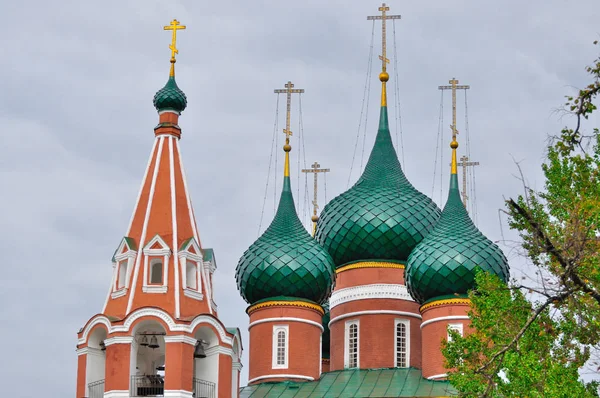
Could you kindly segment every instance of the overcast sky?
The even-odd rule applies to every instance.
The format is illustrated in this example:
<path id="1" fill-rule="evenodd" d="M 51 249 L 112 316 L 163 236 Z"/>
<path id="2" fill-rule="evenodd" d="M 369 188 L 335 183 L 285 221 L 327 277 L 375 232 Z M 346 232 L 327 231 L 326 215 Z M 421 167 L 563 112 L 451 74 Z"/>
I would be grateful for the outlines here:
<path id="1" fill-rule="evenodd" d="M 306 160 L 333 169 L 326 179 L 328 200 L 346 189 L 360 117 L 372 29 L 365 16 L 378 14 L 376 1 L 234 1 L 222 2 L 131 0 L 92 2 L 67 0 L 57 2 L 1 0 L 0 43 L 3 55 L 0 61 L 0 177 L 1 245 L 4 258 L 3 275 L 0 281 L 2 359 L 0 369 L 3 397 L 74 396 L 76 373 L 76 332 L 90 317 L 101 310 L 111 278 L 111 255 L 125 233 L 153 141 L 153 129 L 158 120 L 151 97 L 168 79 L 170 35 L 161 28 L 175 17 L 188 27 L 178 37 L 177 82 L 188 97 L 188 107 L 181 117 L 183 157 L 203 247 L 214 247 L 218 264 L 215 292 L 221 320 L 228 326 L 239 326 L 247 349 L 247 308 L 237 292 L 234 275 L 238 258 L 257 237 L 269 164 L 277 97 L 272 91 L 290 80 L 306 91 L 302 98 Z M 472 160 L 479 160 L 476 177 L 479 228 L 494 241 L 502 239 L 498 213 L 504 198 L 520 194 L 522 188 L 513 159 L 519 160 L 531 186 L 542 188 L 540 167 L 547 137 L 572 121 L 554 112 L 564 101 L 564 96 L 588 82 L 584 67 L 598 55 L 592 41 L 599 38 L 600 5 L 597 0 L 468 1 L 390 2 L 391 13 L 403 15 L 395 25 L 406 176 L 418 189 L 431 196 L 439 115 L 440 91 L 436 88 L 454 76 L 471 87 L 468 97 Z M 380 64 L 374 62 L 366 134 L 365 162 L 376 132 L 379 89 L 376 75 Z M 293 108 L 293 191 L 297 190 L 298 107 Z M 262 229 L 273 217 L 273 191 L 269 190 Z M 459 94 L 459 130 L 464 131 L 464 97 Z M 503 246 L 515 270 L 522 261 L 509 247 Z M 450 96 L 446 94 L 444 126 L 450 125 Z M 361 157 L 359 144 L 351 184 L 357 180 Z M 379 22 L 375 31 L 375 60 L 380 51 Z M 444 162 L 448 161 L 449 128 L 445 128 Z M 278 190 L 281 186 L 281 132 L 279 138 Z M 247 380 L 247 350 L 244 355 L 243 383 Z M 440 203 L 439 185 L 433 198 Z M 447 171 L 444 167 L 443 182 L 447 188 Z M 504 226 L 505 237 L 515 239 Z"/>

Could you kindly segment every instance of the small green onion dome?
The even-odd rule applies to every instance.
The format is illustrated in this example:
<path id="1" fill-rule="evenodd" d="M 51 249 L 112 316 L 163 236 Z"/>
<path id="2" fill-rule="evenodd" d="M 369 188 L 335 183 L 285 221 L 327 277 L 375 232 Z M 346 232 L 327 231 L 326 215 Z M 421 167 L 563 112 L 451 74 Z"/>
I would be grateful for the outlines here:
<path id="1" fill-rule="evenodd" d="M 322 336 L 322 352 L 321 357 L 326 359 L 330 359 L 330 331 L 329 327 L 330 317 L 330 312 L 329 303 L 327 302 L 321 305 L 324 311 L 324 314 L 322 318 L 322 325 L 324 329 Z"/>
<path id="2" fill-rule="evenodd" d="M 154 107 L 160 112 L 169 110 L 181 113 L 187 107 L 187 99 L 184 93 L 177 85 L 174 76 L 170 76 L 165 86 L 156 93 L 153 100 Z"/>
<path id="3" fill-rule="evenodd" d="M 271 224 L 262 236 L 249 247 L 240 259 L 236 269 L 236 277 L 238 288 L 242 296 L 248 303 L 253 304 L 260 300 L 280 296 L 296 297 L 318 303 L 325 301 L 331 294 L 335 280 L 335 270 L 333 262 L 329 255 L 310 235 L 300 222 L 296 212 L 290 185 L 290 179 L 288 175 L 284 179 L 283 190 L 276 215 Z"/>
<path id="4" fill-rule="evenodd" d="M 405 270 L 407 288 L 412 297 L 421 304 L 443 296 L 453 295 L 457 296 L 466 295 L 475 285 L 474 277 L 478 269 L 497 275 L 506 282 L 509 277 L 509 268 L 507 260 L 499 247 L 483 235 L 472 222 L 461 200 L 458 187 L 458 179 L 456 174 L 452 174 L 448 199 L 439 221 L 431 233 L 412 251 Z"/>
<path id="5" fill-rule="evenodd" d="M 387 260 L 405 262 L 413 249 L 431 230 L 439 218 L 440 210 L 432 200 L 412 186 L 403 173 L 392 142 L 388 124 L 387 106 L 382 106 L 377 137 L 366 167 L 362 175 L 354 186 L 329 202 L 322 211 L 317 226 L 316 238 L 331 255 L 338 268 L 347 263 L 363 260 Z"/>

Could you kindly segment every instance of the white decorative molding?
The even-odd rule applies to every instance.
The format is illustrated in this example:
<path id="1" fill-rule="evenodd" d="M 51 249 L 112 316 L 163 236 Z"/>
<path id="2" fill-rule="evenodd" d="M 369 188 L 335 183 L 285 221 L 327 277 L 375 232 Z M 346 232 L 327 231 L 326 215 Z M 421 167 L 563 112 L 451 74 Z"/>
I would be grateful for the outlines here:
<path id="1" fill-rule="evenodd" d="M 175 332 L 194 333 L 194 329 L 201 324 L 207 324 L 213 327 L 217 331 L 220 341 L 229 346 L 233 346 L 233 340 L 237 338 L 235 334 L 234 337 L 229 337 L 223 325 L 216 319 L 212 316 L 206 315 L 200 315 L 193 319 L 191 324 L 178 324 L 169 314 L 162 310 L 155 308 L 141 308 L 131 313 L 122 325 L 111 325 L 107 317 L 103 315 L 97 315 L 83 328 L 82 337 L 78 340 L 78 344 L 86 344 L 90 332 L 95 325 L 100 324 L 105 324 L 109 334 L 114 333 L 125 333 L 129 332 L 132 326 L 138 319 L 146 317 L 152 318 L 153 317 L 161 320 L 167 325 L 169 332 Z"/>
<path id="2" fill-rule="evenodd" d="M 158 148 L 156 152 L 156 159 L 150 189 L 146 211 L 144 215 L 144 220 L 140 240 L 138 243 L 138 248 L 142 245 L 146 238 L 147 228 L 152 205 L 155 187 L 162 154 L 162 150 L 164 139 L 163 137 L 157 137 L 158 144 Z M 126 314 L 130 313 L 135 295 L 136 286 L 138 278 L 140 265 L 142 256 L 138 255 L 136 258 L 133 281 L 132 282 L 131 293 L 129 296 L 128 305 L 126 310 Z M 144 274 L 144 278 L 146 278 L 147 274 Z M 134 212 L 137 211 L 137 206 Z"/>
<path id="3" fill-rule="evenodd" d="M 471 319 L 467 316 L 465 315 L 462 315 L 458 316 L 449 316 L 434 318 L 423 322 L 420 326 L 421 329 L 425 326 L 429 324 L 441 321 L 460 320 L 467 320 Z"/>
<path id="4" fill-rule="evenodd" d="M 233 362 L 232 365 L 232 369 L 236 371 L 241 371 L 243 367 L 242 363 L 240 362 Z"/>
<path id="5" fill-rule="evenodd" d="M 143 251 L 144 255 L 149 256 L 171 256 L 171 250 L 166 242 L 159 235 L 155 235 L 144 247 Z M 152 249 L 151 247 L 156 244 L 157 242 L 162 248 L 156 248 Z"/>
<path id="6" fill-rule="evenodd" d="M 201 292 L 188 288 L 185 288 L 184 291 L 184 295 L 193 299 L 200 301 L 202 301 L 204 296 L 203 295 Z"/>
<path id="7" fill-rule="evenodd" d="M 330 328 L 332 324 L 336 322 L 347 318 L 354 317 L 362 315 L 397 315 L 417 318 L 418 319 L 422 319 L 421 315 L 409 312 L 404 311 L 382 310 L 367 310 L 363 311 L 359 311 L 340 315 L 334 318 L 332 318 L 328 325 Z"/>
<path id="8" fill-rule="evenodd" d="M 199 236 L 192 208 L 191 201 L 188 189 L 186 175 L 182 160 L 181 153 L 179 145 L 179 141 L 176 142 L 176 147 L 178 155 L 180 170 L 181 170 L 187 204 L 190 223 L 192 227 L 194 236 L 196 242 L 200 242 Z M 204 262 L 199 262 L 202 269 L 200 271 L 203 277 L 201 279 L 203 282 L 208 297 L 212 297 L 212 293 L 211 288 L 205 277 L 204 268 Z M 208 304 L 210 315 L 213 311 L 210 301 L 209 300 Z M 199 290 L 202 290 L 200 286 Z"/>
<path id="9" fill-rule="evenodd" d="M 301 318 L 289 317 L 278 317 L 276 318 L 267 318 L 258 320 L 253 322 L 249 324 L 248 329 L 249 330 L 254 326 L 262 323 L 271 322 L 280 322 L 287 321 L 304 323 L 312 325 L 318 327 L 323 333 L 324 329 L 323 326 L 319 323 Z"/>
<path id="10" fill-rule="evenodd" d="M 235 359 L 235 354 L 231 348 L 219 346 L 213 346 L 206 349 L 205 348 L 205 353 L 208 357 L 219 354 L 229 355 L 232 359 Z"/>
<path id="11" fill-rule="evenodd" d="M 270 378 L 283 378 L 287 379 L 292 378 L 297 379 L 301 379 L 309 381 L 314 381 L 314 378 L 309 376 L 302 375 L 286 374 L 272 374 L 270 375 L 265 375 L 261 376 L 248 380 L 249 384 L 256 381 L 265 379 Z"/>
<path id="12" fill-rule="evenodd" d="M 80 348 L 76 349 L 76 352 L 77 356 L 83 355 L 87 355 L 89 351 L 88 347 L 82 347 L 84 348 Z"/>
<path id="13" fill-rule="evenodd" d="M 408 292 L 406 286 L 399 284 L 369 284 L 341 289 L 333 292 L 329 301 L 331 310 L 332 309 L 337 306 L 351 301 L 371 299 L 396 299 L 414 302 L 414 301 Z"/>
<path id="14" fill-rule="evenodd" d="M 218 306 L 217 305 L 213 299 L 211 299 L 211 303 L 215 311 L 219 310 L 218 309 Z"/>
<path id="15" fill-rule="evenodd" d="M 445 372 L 444 374 L 439 374 L 431 376 L 426 379 L 430 380 L 433 380 L 441 378 L 446 378 L 448 376 Z"/>
<path id="16" fill-rule="evenodd" d="M 176 190 L 174 164 L 173 147 L 175 140 L 173 136 L 169 141 L 169 158 L 171 199 L 172 220 L 173 242 L 172 248 L 174 256 L 174 281 L 175 303 L 175 318 L 179 319 L 180 315 L 180 301 L 179 280 L 178 255 L 177 257 L 178 245 L 178 237 L 176 205 Z"/>
<path id="17" fill-rule="evenodd" d="M 114 344 L 130 344 L 134 341 L 132 336 L 115 336 L 117 337 L 112 337 L 104 340 L 104 343 L 106 347 L 107 347 Z"/>
<path id="18" fill-rule="evenodd" d="M 195 347 L 197 342 L 198 341 L 194 338 L 184 335 L 172 335 L 170 336 L 164 336 L 164 339 L 165 343 L 185 343 L 191 345 Z"/>
<path id="19" fill-rule="evenodd" d="M 128 290 L 126 287 L 125 287 L 111 293 L 111 298 L 114 299 L 124 296 L 125 296 Z"/>
<path id="20" fill-rule="evenodd" d="M 164 395 L 162 395 L 166 398 L 193 398 L 193 392 L 182 390 L 164 390 Z"/>
<path id="21" fill-rule="evenodd" d="M 129 390 L 110 390 L 112 391 L 105 392 L 103 396 L 105 398 L 130 398 L 130 394 Z"/>
<path id="22" fill-rule="evenodd" d="M 145 285 L 147 286 L 142 286 L 142 291 L 145 293 L 167 293 L 168 289 L 168 287 L 167 286 L 159 285 Z"/>

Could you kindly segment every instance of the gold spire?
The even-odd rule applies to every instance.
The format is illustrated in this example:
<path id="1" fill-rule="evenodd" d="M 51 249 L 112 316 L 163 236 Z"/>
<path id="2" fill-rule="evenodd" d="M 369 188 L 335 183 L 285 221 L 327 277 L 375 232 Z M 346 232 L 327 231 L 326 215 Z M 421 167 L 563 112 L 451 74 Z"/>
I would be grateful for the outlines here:
<path id="1" fill-rule="evenodd" d="M 178 50 L 176 47 L 176 36 L 177 30 L 181 30 L 186 29 L 186 26 L 180 24 L 180 22 L 175 19 L 170 22 L 169 26 L 164 26 L 164 30 L 172 30 L 172 42 L 169 46 L 171 53 L 171 60 L 170 58 L 171 65 L 170 72 L 170 76 L 173 77 L 175 73 L 174 70 L 174 65 L 176 61 L 175 54 L 178 54 Z"/>
<path id="2" fill-rule="evenodd" d="M 457 137 L 458 131 L 456 128 L 456 89 L 468 89 L 471 87 L 467 85 L 458 85 L 459 81 L 453 77 L 449 82 L 451 86 L 439 86 L 438 89 L 442 90 L 446 90 L 448 89 L 452 90 L 452 125 L 450 126 L 452 131 L 452 142 L 449 144 L 452 149 L 451 174 L 457 174 L 457 157 L 456 150 L 458 147 Z"/>
<path id="3" fill-rule="evenodd" d="M 382 55 L 379 56 L 379 58 L 382 62 L 382 71 L 379 76 L 379 78 L 382 83 L 382 89 L 381 106 L 387 106 L 387 102 L 386 83 L 389 79 L 389 75 L 386 70 L 386 64 L 390 62 L 386 55 L 386 19 L 401 19 L 401 15 L 387 15 L 385 11 L 389 11 L 389 6 L 388 8 L 384 2 L 378 9 L 383 14 L 380 16 L 368 16 L 367 20 L 382 20 Z"/>
<path id="4" fill-rule="evenodd" d="M 290 80 L 284 85 L 285 89 L 275 89 L 273 93 L 285 93 L 287 97 L 286 120 L 286 127 L 283 131 L 286 135 L 286 139 L 285 144 L 283 148 L 285 152 L 284 173 L 284 177 L 290 177 L 289 152 L 291 151 L 291 147 L 289 143 L 289 137 L 293 134 L 290 128 L 291 112 L 291 93 L 304 93 L 304 89 L 293 89 L 294 85 Z"/>
<path id="5" fill-rule="evenodd" d="M 317 185 L 318 177 L 318 173 L 325 173 L 330 171 L 330 169 L 320 169 L 320 164 L 316 161 L 311 165 L 311 169 L 302 169 L 301 171 L 304 173 L 314 173 L 314 188 L 313 211 L 313 216 L 310 218 L 313 223 L 313 238 L 316 233 L 316 227 L 318 219 L 317 210 L 319 208 L 317 200 L 317 195 L 318 183 Z"/>

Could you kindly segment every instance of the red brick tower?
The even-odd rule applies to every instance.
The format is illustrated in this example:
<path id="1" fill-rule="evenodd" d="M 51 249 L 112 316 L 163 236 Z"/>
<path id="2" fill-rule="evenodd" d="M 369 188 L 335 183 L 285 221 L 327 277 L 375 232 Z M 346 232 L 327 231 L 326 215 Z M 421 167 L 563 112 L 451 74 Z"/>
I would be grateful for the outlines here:
<path id="1" fill-rule="evenodd" d="M 77 397 L 133 397 L 149 395 L 188 398 L 193 396 L 230 397 L 238 395 L 240 361 L 242 349 L 239 329 L 226 329 L 218 318 L 216 305 L 213 299 L 212 278 L 216 263 L 213 251 L 202 247 L 199 237 L 183 168 L 179 143 L 182 134 L 177 120 L 187 104 L 186 95 L 178 88 L 175 78 L 176 31 L 186 28 L 174 20 L 164 28 L 173 31 L 171 67 L 168 83 L 154 96 L 154 103 L 159 115 L 159 124 L 154 130 L 154 144 L 127 232 L 116 249 L 112 260 L 114 271 L 107 298 L 101 313 L 93 316 L 78 333 L 78 350 Z"/>

